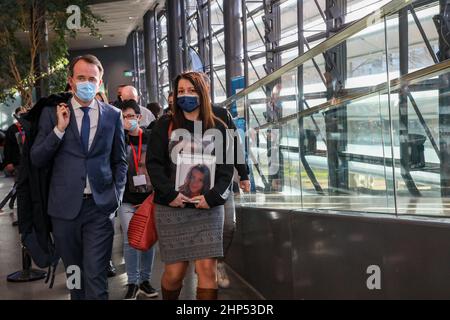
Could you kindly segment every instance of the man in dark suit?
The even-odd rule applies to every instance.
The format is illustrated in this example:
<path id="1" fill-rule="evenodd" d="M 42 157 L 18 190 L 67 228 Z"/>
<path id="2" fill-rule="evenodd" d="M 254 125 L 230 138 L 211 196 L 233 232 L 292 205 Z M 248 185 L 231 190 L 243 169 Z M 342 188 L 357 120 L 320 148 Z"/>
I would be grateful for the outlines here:
<path id="1" fill-rule="evenodd" d="M 52 166 L 48 204 L 48 212 L 52 219 L 53 231 L 56 247 L 65 265 L 72 299 L 108 299 L 107 280 L 107 270 L 111 255 L 114 230 L 110 218 L 119 207 L 125 187 L 127 168 L 123 128 L 120 110 L 114 107 L 94 99 L 102 82 L 103 68 L 96 56 L 86 55 L 75 58 L 69 66 L 69 83 L 74 94 L 68 105 L 62 103 L 55 108 L 48 107 L 43 110 L 40 119 L 38 134 L 31 150 L 31 159 L 34 166 L 39 167 Z M 76 275 L 81 270 L 81 279 L 77 283 Z"/>

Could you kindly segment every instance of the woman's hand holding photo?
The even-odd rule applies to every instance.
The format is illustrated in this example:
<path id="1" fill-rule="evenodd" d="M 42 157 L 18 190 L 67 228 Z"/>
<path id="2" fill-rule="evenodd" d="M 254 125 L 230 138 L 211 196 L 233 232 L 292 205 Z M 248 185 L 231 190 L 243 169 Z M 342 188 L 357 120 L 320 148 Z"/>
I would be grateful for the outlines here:
<path id="1" fill-rule="evenodd" d="M 195 203 L 196 203 L 195 207 L 198 209 L 211 209 L 206 201 L 205 197 L 203 195 L 201 196 L 197 196 L 190 199 L 190 202 Z"/>
<path id="2" fill-rule="evenodd" d="M 184 208 L 185 206 L 185 202 L 189 202 L 190 199 L 186 196 L 181 193 L 179 193 L 177 197 L 168 205 L 172 207 L 177 207 Z"/>

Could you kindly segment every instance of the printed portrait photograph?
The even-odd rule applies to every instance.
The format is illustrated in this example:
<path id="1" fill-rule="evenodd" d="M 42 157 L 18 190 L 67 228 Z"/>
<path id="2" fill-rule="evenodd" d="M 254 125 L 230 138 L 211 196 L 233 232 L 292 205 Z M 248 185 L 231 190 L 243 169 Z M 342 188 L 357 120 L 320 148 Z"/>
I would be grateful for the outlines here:
<path id="1" fill-rule="evenodd" d="M 176 191 L 178 191 L 190 198 L 206 194 L 211 189 L 214 184 L 215 168 L 215 157 L 206 155 L 179 154 L 177 160 L 176 183 Z"/>

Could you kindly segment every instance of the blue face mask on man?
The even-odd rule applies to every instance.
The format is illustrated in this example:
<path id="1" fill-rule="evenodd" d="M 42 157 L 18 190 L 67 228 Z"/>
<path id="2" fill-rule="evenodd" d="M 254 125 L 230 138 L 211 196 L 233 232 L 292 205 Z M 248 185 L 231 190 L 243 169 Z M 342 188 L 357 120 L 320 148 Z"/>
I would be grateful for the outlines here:
<path id="1" fill-rule="evenodd" d="M 129 131 L 131 132 L 135 131 L 135 130 L 138 126 L 138 121 L 135 119 L 131 119 L 133 120 L 128 120 L 129 124 L 130 124 L 130 128 Z"/>
<path id="2" fill-rule="evenodd" d="M 85 82 L 77 82 L 76 85 L 76 91 L 75 95 L 80 99 L 83 101 L 87 102 L 92 100 L 95 96 L 97 91 L 96 85 L 94 83 L 87 81 L 83 81 Z"/>
<path id="3" fill-rule="evenodd" d="M 189 113 L 192 112 L 198 108 L 200 104 L 199 101 L 199 97 L 195 95 L 179 95 L 177 98 L 177 105 L 184 111 Z"/>

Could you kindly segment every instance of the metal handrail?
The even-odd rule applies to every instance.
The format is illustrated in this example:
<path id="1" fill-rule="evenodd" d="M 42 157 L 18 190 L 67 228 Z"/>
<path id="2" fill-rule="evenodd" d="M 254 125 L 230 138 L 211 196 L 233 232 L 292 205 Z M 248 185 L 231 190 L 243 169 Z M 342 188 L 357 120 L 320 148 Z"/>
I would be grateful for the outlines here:
<path id="1" fill-rule="evenodd" d="M 359 32 L 377 23 L 385 17 L 397 12 L 411 4 L 413 0 L 393 0 L 377 10 L 354 22 L 340 32 L 335 34 L 321 43 L 298 57 L 287 63 L 272 73 L 262 78 L 238 93 L 230 97 L 218 105 L 222 107 L 226 107 L 260 88 L 271 83 L 290 71 L 302 65 L 313 58 L 340 44 Z"/>
<path id="2" fill-rule="evenodd" d="M 390 81 L 390 87 L 387 82 L 375 86 L 365 91 L 350 94 L 330 100 L 326 102 L 302 111 L 297 112 L 285 117 L 281 118 L 276 122 L 268 123 L 252 129 L 261 130 L 276 125 L 282 124 L 300 117 L 305 117 L 325 110 L 329 110 L 337 108 L 363 98 L 367 98 L 381 93 L 385 93 L 389 90 L 393 91 L 401 89 L 403 87 L 418 83 L 418 82 L 450 72 L 450 59 L 439 63 L 416 71 Z"/>

